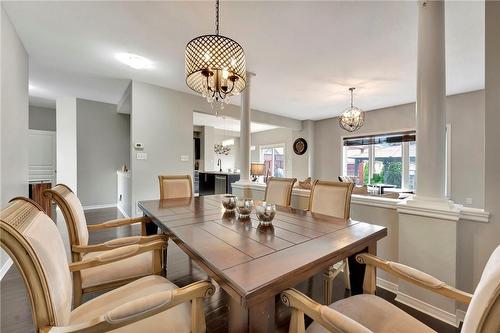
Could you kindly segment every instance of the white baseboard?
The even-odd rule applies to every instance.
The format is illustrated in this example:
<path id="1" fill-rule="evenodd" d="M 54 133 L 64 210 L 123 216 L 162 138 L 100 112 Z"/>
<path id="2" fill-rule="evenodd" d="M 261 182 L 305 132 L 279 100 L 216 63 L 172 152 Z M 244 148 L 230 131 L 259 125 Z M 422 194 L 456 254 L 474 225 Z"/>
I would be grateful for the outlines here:
<path id="1" fill-rule="evenodd" d="M 464 321 L 466 312 L 462 310 L 457 310 L 456 314 L 456 318 L 458 325 L 459 323 Z"/>
<path id="2" fill-rule="evenodd" d="M 397 294 L 398 290 L 398 285 L 394 283 L 377 277 L 377 286 L 384 289 L 389 291 L 395 294 Z"/>
<path id="3" fill-rule="evenodd" d="M 458 327 L 457 318 L 456 314 L 453 314 L 429 304 L 411 296 L 404 293 L 398 291 L 396 301 L 411 307 L 419 311 L 442 321 L 455 327 Z"/>
<path id="4" fill-rule="evenodd" d="M 83 209 L 86 210 L 100 209 L 107 208 L 112 208 L 117 207 L 116 203 L 112 204 L 95 205 L 83 206 Z"/>
<path id="5" fill-rule="evenodd" d="M 2 280 L 5 275 L 8 271 L 9 269 L 13 264 L 13 262 L 11 258 L 10 257 L 1 268 L 0 271 L 0 281 Z"/>
<path id="6" fill-rule="evenodd" d="M 121 213 L 125 218 L 130 218 L 130 217 L 120 205 L 116 205 L 116 206 Z"/>
<path id="7" fill-rule="evenodd" d="M 388 281 L 377 277 L 377 286 L 384 289 L 396 294 L 396 301 L 406 305 L 428 315 L 453 326 L 457 328 L 462 320 L 463 322 L 465 315 L 465 311 L 461 310 L 456 310 L 456 314 L 450 313 L 418 299 L 404 293 L 400 292 L 397 284 Z"/>

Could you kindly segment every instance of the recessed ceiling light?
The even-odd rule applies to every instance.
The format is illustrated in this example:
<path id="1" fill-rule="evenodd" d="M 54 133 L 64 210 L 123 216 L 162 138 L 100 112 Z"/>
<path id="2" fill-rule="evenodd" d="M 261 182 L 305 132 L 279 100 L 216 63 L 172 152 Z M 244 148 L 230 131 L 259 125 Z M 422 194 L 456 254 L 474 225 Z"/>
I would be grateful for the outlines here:
<path id="1" fill-rule="evenodd" d="M 119 53 L 115 55 L 115 58 L 119 61 L 135 69 L 149 69 L 153 68 L 153 62 L 150 60 L 144 57 L 137 55 L 129 53 Z"/>

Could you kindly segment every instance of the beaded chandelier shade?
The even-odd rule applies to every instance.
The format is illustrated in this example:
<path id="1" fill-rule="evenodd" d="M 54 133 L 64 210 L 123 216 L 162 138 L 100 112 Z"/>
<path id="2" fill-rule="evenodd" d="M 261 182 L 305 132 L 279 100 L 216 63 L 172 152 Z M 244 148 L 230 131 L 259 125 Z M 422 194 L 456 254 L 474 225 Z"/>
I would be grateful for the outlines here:
<path id="1" fill-rule="evenodd" d="M 219 35 L 219 0 L 216 0 L 216 33 L 213 35 L 206 35 L 200 36 L 192 40 L 187 44 L 185 52 L 185 63 L 186 83 L 193 90 L 201 94 L 212 106 L 214 102 L 229 103 L 229 97 L 240 94 L 245 88 L 246 84 L 246 73 L 245 56 L 243 48 L 235 41 L 225 36 Z"/>
<path id="2" fill-rule="evenodd" d="M 351 106 L 346 109 L 343 112 L 339 117 L 339 126 L 345 130 L 349 132 L 353 132 L 359 130 L 364 124 L 364 112 L 360 109 L 354 106 L 353 105 L 353 92 L 355 88 L 349 88 L 351 96 Z"/>

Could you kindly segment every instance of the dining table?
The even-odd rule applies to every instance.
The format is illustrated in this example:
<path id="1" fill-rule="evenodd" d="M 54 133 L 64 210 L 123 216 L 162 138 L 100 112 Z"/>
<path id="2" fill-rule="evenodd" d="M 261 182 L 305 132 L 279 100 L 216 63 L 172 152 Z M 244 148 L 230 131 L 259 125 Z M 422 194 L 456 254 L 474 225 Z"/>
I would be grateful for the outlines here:
<path id="1" fill-rule="evenodd" d="M 355 260 L 355 255 L 362 252 L 377 254 L 377 241 L 388 235 L 385 227 L 351 219 L 342 219 L 316 214 L 303 210 L 278 206 L 271 226 L 263 226 L 257 218 L 254 210 L 249 217 L 240 219 L 236 212 L 226 212 L 222 205 L 223 194 L 198 197 L 140 201 L 137 206 L 154 222 L 146 224 L 148 234 L 155 233 L 160 229 L 209 275 L 229 296 L 228 327 L 230 332 L 273 332 L 275 323 L 275 297 L 288 288 L 291 288 L 319 273 L 324 272 L 334 264 L 348 257 L 351 294 L 359 294 L 363 292 L 364 266 Z"/>

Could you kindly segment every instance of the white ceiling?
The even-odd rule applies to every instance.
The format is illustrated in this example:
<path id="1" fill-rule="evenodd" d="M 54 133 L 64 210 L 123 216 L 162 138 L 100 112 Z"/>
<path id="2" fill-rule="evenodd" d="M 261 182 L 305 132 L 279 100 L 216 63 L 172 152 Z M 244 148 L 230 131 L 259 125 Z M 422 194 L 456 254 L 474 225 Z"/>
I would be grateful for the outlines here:
<path id="1" fill-rule="evenodd" d="M 256 73 L 252 87 L 252 108 L 300 119 L 319 119 L 338 115 L 348 104 L 348 87 L 357 86 L 355 105 L 367 110 L 414 101 L 416 89 L 417 2 L 311 2 L 239 2 L 222 1 L 221 6 L 221 33 L 233 38 L 242 44 L 246 53 L 248 70 Z M 213 32 L 213 2 L 12 2 L 2 2 L 30 56 L 30 82 L 32 95 L 51 99 L 67 95 L 113 103 L 117 103 L 130 78 L 183 91 L 189 91 L 184 82 L 184 49 L 186 42 L 196 36 Z M 446 2 L 447 93 L 452 94 L 484 88 L 484 2 Z M 134 70 L 116 61 L 114 55 L 119 52 L 130 52 L 152 59 L 155 68 L 148 70 Z"/>
<path id="2" fill-rule="evenodd" d="M 193 125 L 198 126 L 210 126 L 215 128 L 238 133 L 240 132 L 240 121 L 226 116 L 224 117 L 217 117 L 213 115 L 197 112 L 193 112 Z M 272 125 L 254 122 L 251 122 L 251 131 L 252 133 L 264 131 L 274 129 L 279 127 Z"/>

